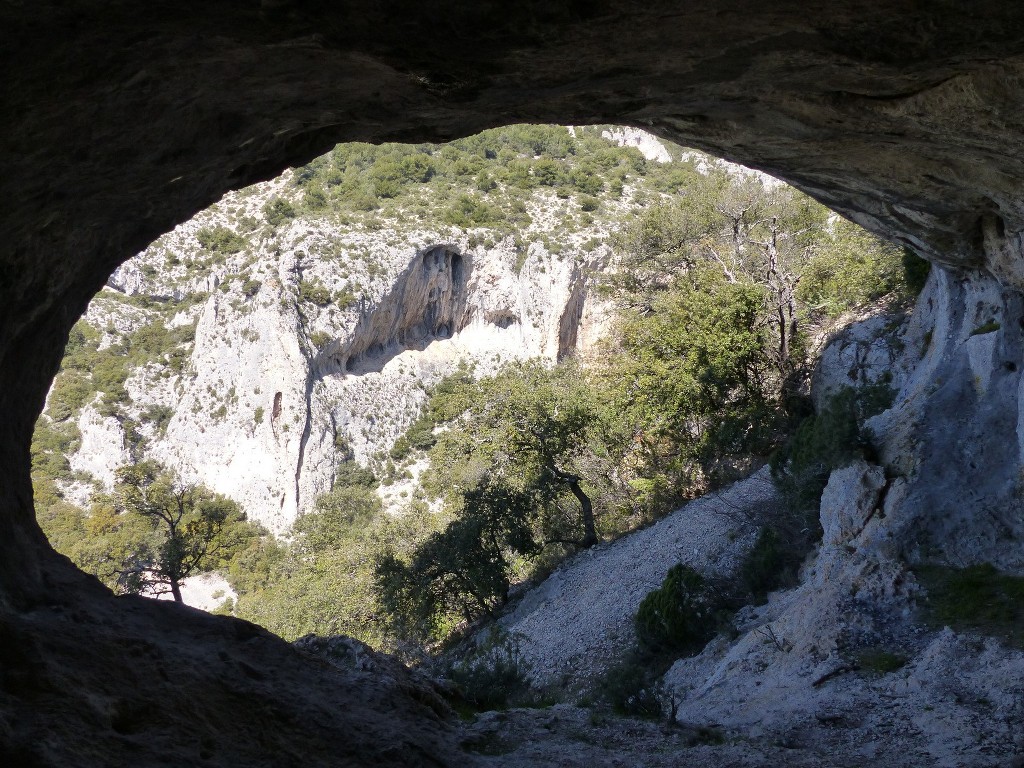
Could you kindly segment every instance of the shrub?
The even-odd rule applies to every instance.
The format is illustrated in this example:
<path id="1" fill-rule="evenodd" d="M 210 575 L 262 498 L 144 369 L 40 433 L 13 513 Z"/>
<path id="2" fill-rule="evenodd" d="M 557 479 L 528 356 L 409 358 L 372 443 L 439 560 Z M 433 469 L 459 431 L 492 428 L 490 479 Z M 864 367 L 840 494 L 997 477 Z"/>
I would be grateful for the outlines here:
<path id="1" fill-rule="evenodd" d="M 482 643 L 471 645 L 470 651 L 447 668 L 448 676 L 455 685 L 460 696 L 477 710 L 486 711 L 506 709 L 510 706 L 524 706 L 532 702 L 529 674 L 530 667 L 523 657 L 518 640 L 515 635 L 507 636 L 494 627 Z"/>
<path id="2" fill-rule="evenodd" d="M 931 268 L 931 262 L 917 255 L 914 251 L 905 247 L 903 250 L 902 261 L 905 287 L 909 297 L 917 297 L 923 289 Z"/>
<path id="3" fill-rule="evenodd" d="M 317 330 L 310 335 L 310 342 L 314 348 L 318 350 L 323 348 L 332 341 L 334 337 L 329 333 Z"/>
<path id="4" fill-rule="evenodd" d="M 336 467 L 333 488 L 349 487 L 358 486 L 373 489 L 377 488 L 378 481 L 373 472 L 353 461 L 345 461 Z"/>
<path id="5" fill-rule="evenodd" d="M 151 423 L 156 431 L 161 435 L 165 434 L 170 420 L 174 414 L 174 409 L 169 406 L 156 404 L 148 407 L 141 414 L 142 421 Z"/>
<path id="6" fill-rule="evenodd" d="M 602 696 L 618 714 L 646 718 L 659 718 L 663 715 L 662 692 L 657 680 L 668 668 L 667 659 L 655 664 L 649 655 L 634 652 L 607 670 L 600 681 L 599 688 Z"/>
<path id="7" fill-rule="evenodd" d="M 296 212 L 294 206 L 288 201 L 279 197 L 274 197 L 265 204 L 263 210 L 265 220 L 275 228 L 296 217 Z"/>
<path id="8" fill-rule="evenodd" d="M 249 279 L 242 285 L 242 292 L 246 297 L 251 298 L 258 293 L 262 286 L 261 281 L 254 279 Z"/>
<path id="9" fill-rule="evenodd" d="M 327 193 L 322 184 L 318 182 L 313 182 L 306 186 L 302 203 L 303 207 L 311 211 L 319 211 L 325 209 L 329 203 Z"/>
<path id="10" fill-rule="evenodd" d="M 856 389 L 846 387 L 835 394 L 820 412 L 803 420 L 790 440 L 772 458 L 772 470 L 777 484 L 792 508 L 816 513 L 822 492 L 832 471 L 848 465 L 858 458 L 871 458 L 874 452 L 871 433 L 863 427 L 864 420 L 881 412 L 891 405 L 895 392 L 887 383 L 879 383 Z"/>
<path id="11" fill-rule="evenodd" d="M 470 228 L 476 226 L 483 226 L 499 222 L 501 218 L 500 211 L 495 207 L 476 199 L 469 195 L 462 194 L 455 202 L 443 215 L 443 220 L 450 225 L 463 228 Z"/>
<path id="12" fill-rule="evenodd" d="M 935 626 L 949 626 L 958 631 L 973 631 L 1001 638 L 1016 647 L 1024 647 L 1024 578 L 1000 572 L 989 562 L 962 568 L 928 565 L 913 568 L 914 575 L 927 591 L 922 607 L 926 619 Z"/>
<path id="13" fill-rule="evenodd" d="M 758 603 L 764 603 L 769 592 L 780 587 L 794 584 L 797 571 L 802 560 L 803 552 L 798 548 L 793 547 L 784 542 L 777 529 L 767 525 L 761 531 L 754 545 L 742 563 L 739 576 L 744 586 Z"/>
<path id="14" fill-rule="evenodd" d="M 321 307 L 326 306 L 332 302 L 332 296 L 330 291 L 317 277 L 310 280 L 300 280 L 298 287 L 298 295 L 300 301 L 309 302 Z"/>
<path id="15" fill-rule="evenodd" d="M 211 228 L 203 228 L 197 231 L 196 237 L 201 246 L 212 253 L 227 255 L 239 252 L 245 248 L 247 240 L 226 227 L 219 226 Z"/>
<path id="16" fill-rule="evenodd" d="M 652 651 L 671 651 L 690 655 L 699 652 L 716 633 L 717 616 L 724 606 L 724 601 L 717 591 L 707 583 L 703 576 L 685 564 L 678 564 L 670 569 L 661 586 L 647 595 L 639 606 L 635 619 L 637 635 L 641 646 Z"/>
<path id="17" fill-rule="evenodd" d="M 92 397 L 95 391 L 91 382 L 82 374 L 76 371 L 67 371 L 59 376 L 56 380 L 49 396 L 47 413 L 55 421 L 63 421 L 76 415 Z"/>
<path id="18" fill-rule="evenodd" d="M 906 655 L 880 647 L 868 647 L 860 650 L 856 655 L 857 665 L 861 670 L 878 675 L 885 675 L 899 670 L 907 664 L 908 660 Z"/>

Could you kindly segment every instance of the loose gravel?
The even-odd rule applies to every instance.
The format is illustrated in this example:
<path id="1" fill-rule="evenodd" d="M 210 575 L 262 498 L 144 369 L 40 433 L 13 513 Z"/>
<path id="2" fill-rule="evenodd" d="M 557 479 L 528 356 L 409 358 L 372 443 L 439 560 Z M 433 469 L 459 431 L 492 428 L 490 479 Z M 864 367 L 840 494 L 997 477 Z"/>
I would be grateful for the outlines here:
<path id="1" fill-rule="evenodd" d="M 670 567 L 682 562 L 707 575 L 728 576 L 734 572 L 755 540 L 760 519 L 778 505 L 780 499 L 767 467 L 721 491 L 691 502 L 650 527 L 583 552 L 558 568 L 548 579 L 526 593 L 499 623 L 503 631 L 517 640 L 522 657 L 529 668 L 534 685 L 582 690 L 632 646 L 635 636 L 632 620 L 643 597 L 660 585 Z"/>

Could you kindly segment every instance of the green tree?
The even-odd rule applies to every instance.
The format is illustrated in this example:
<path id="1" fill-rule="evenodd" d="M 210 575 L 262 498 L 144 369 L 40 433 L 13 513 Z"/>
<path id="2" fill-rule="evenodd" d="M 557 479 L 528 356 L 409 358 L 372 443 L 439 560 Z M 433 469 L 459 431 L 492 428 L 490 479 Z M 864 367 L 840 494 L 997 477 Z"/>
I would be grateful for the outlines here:
<path id="1" fill-rule="evenodd" d="M 139 541 L 120 567 L 118 583 L 123 590 L 130 593 L 151 592 L 170 592 L 175 601 L 182 602 L 180 589 L 182 581 L 189 576 L 217 564 L 215 559 L 233 543 L 229 535 L 232 524 L 243 521 L 244 517 L 236 503 L 199 485 L 181 483 L 171 473 L 151 460 L 118 469 L 115 492 L 119 505 L 124 513 L 145 518 L 152 528 L 153 536 Z"/>
<path id="2" fill-rule="evenodd" d="M 645 506 L 674 503 L 682 495 L 704 491 L 709 484 L 727 478 L 731 462 L 771 448 L 778 410 L 777 398 L 772 386 L 772 369 L 764 351 L 769 337 L 762 321 L 763 288 L 747 282 L 731 282 L 714 266 L 707 265 L 677 276 L 672 288 L 652 296 L 647 311 L 626 313 L 620 323 L 617 345 L 597 374 L 609 405 L 610 416 L 604 421 L 619 432 L 609 442 L 630 447 L 631 483 Z"/>
<path id="3" fill-rule="evenodd" d="M 460 493 L 492 476 L 518 488 L 535 490 L 542 505 L 550 512 L 558 512 L 568 494 L 575 500 L 581 535 L 575 536 L 558 526 L 548 527 L 555 538 L 573 538 L 580 546 L 589 547 L 598 541 L 593 501 L 588 490 L 588 474 L 595 457 L 605 452 L 599 443 L 598 410 L 580 368 L 567 362 L 552 370 L 537 361 L 508 365 L 498 375 L 475 382 L 465 382 L 462 388 L 445 392 L 441 403 L 435 401 L 431 407 L 442 414 L 451 402 L 463 410 L 451 414 L 450 429 L 441 434 L 431 452 L 433 479 L 427 478 L 435 490 L 450 489 Z"/>
<path id="4" fill-rule="evenodd" d="M 527 557 L 534 555 L 541 549 L 534 536 L 533 522 L 538 506 L 533 492 L 509 487 L 499 481 L 490 480 L 461 493 L 462 511 L 444 530 L 430 535 L 407 560 L 390 551 L 383 553 L 376 561 L 375 576 L 380 603 L 404 630 L 399 633 L 438 639 L 444 638 L 458 621 L 472 622 L 481 615 L 491 615 L 494 608 L 507 600 L 510 583 L 511 559 L 516 556 Z"/>

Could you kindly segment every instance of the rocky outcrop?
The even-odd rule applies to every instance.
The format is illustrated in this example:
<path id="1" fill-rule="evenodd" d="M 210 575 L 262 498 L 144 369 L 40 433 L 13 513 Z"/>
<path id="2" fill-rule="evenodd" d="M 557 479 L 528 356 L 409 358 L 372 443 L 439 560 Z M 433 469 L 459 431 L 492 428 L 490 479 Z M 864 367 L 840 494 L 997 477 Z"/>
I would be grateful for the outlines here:
<path id="1" fill-rule="evenodd" d="M 1014 738 L 1020 708 L 1016 693 L 1024 683 L 1024 655 L 993 640 L 936 629 L 924 623 L 918 607 L 923 595 L 909 566 L 938 563 L 960 567 L 987 562 L 1018 575 L 1024 571 L 1020 548 L 1022 452 L 1019 435 L 1022 337 L 1020 296 L 989 278 L 965 278 L 934 270 L 912 316 L 906 321 L 870 319 L 840 335 L 823 356 L 817 380 L 821 386 L 872 384 L 885 369 L 898 391 L 892 408 L 868 421 L 881 464 L 859 461 L 833 472 L 821 500 L 822 545 L 806 566 L 801 587 L 774 595 L 765 607 L 743 609 L 738 618 L 739 640 L 715 642 L 696 658 L 676 662 L 665 683 L 684 700 L 677 715 L 685 722 L 713 721 L 749 738 L 786 738 L 799 748 L 827 750 L 839 728 L 855 757 L 881 764 L 1001 765 L 1020 749 Z"/>

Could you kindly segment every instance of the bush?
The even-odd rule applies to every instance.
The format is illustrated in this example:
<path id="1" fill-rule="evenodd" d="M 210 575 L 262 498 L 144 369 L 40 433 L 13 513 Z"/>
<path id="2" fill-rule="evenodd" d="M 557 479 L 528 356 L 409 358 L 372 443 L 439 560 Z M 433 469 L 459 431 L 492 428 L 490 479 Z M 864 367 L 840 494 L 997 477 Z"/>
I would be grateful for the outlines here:
<path id="1" fill-rule="evenodd" d="M 744 586 L 753 597 L 756 603 L 763 603 L 767 598 L 768 593 L 781 587 L 795 584 L 797 571 L 801 563 L 804 552 L 784 541 L 776 528 L 767 526 L 761 530 L 756 542 L 742 563 L 740 570 L 740 578 Z"/>
<path id="2" fill-rule="evenodd" d="M 604 698 L 618 714 L 646 718 L 659 718 L 663 715 L 662 694 L 657 681 L 668 668 L 667 658 L 660 663 L 655 663 L 650 656 L 635 652 L 607 670 L 600 682 L 599 689 Z"/>
<path id="3" fill-rule="evenodd" d="M 226 227 L 219 226 L 211 228 L 203 228 L 197 231 L 196 237 L 201 246 L 212 253 L 226 255 L 237 253 L 245 248 L 247 240 Z"/>
<path id="4" fill-rule="evenodd" d="M 463 515 L 449 523 L 444 530 L 433 534 L 417 546 L 408 561 L 393 552 L 384 552 L 376 561 L 375 576 L 379 603 L 403 631 L 422 639 L 444 639 L 461 622 L 470 623 L 485 615 L 492 615 L 495 608 L 507 601 L 512 568 L 511 557 L 529 558 L 539 552 L 532 525 L 537 502 L 533 494 L 492 483 L 462 492 Z"/>
<path id="5" fill-rule="evenodd" d="M 637 635 L 641 647 L 654 652 L 664 651 L 691 655 L 699 652 L 716 633 L 719 614 L 726 605 L 718 591 L 709 585 L 701 574 L 683 564 L 678 564 L 670 569 L 661 586 L 647 595 L 639 606 L 635 619 Z"/>
<path id="6" fill-rule="evenodd" d="M 265 205 L 263 209 L 265 220 L 275 228 L 296 217 L 296 211 L 293 205 L 288 201 L 279 197 L 275 197 L 268 201 Z"/>
<path id="7" fill-rule="evenodd" d="M 310 342 L 315 349 L 319 350 L 323 348 L 335 338 L 329 333 L 317 330 L 310 335 Z"/>
<path id="8" fill-rule="evenodd" d="M 905 246 L 903 250 L 902 263 L 906 290 L 910 298 L 917 297 L 923 289 L 931 268 L 931 262 L 922 258 Z"/>
<path id="9" fill-rule="evenodd" d="M 982 563 L 964 568 L 930 565 L 917 566 L 913 569 L 914 575 L 928 592 L 922 604 L 926 621 L 937 627 L 948 626 L 958 631 L 972 631 L 1000 638 L 1019 648 L 1024 647 L 1024 578 L 1000 572 L 991 563 Z"/>
<path id="10" fill-rule="evenodd" d="M 529 664 L 524 660 L 516 635 L 508 636 L 493 628 L 485 640 L 478 645 L 474 644 L 465 656 L 451 665 L 447 672 L 462 699 L 479 711 L 489 711 L 506 709 L 510 706 L 523 706 L 532 703 L 531 689 L 529 681 Z"/>
<path id="11" fill-rule="evenodd" d="M 298 287 L 298 296 L 300 301 L 308 302 L 316 305 L 322 307 L 326 306 L 332 302 L 332 296 L 330 291 L 317 277 L 310 280 L 300 280 Z"/>
<path id="12" fill-rule="evenodd" d="M 174 414 L 174 410 L 171 406 L 155 404 L 148 407 L 141 413 L 140 417 L 144 422 L 151 423 L 156 431 L 161 435 L 165 434 L 169 423 Z"/>
<path id="13" fill-rule="evenodd" d="M 862 426 L 865 420 L 881 412 L 891 405 L 895 392 L 887 383 L 879 383 L 856 389 L 847 387 L 836 393 L 820 412 L 803 420 L 789 441 L 772 458 L 772 471 L 776 482 L 791 508 L 816 514 L 822 492 L 832 471 L 848 465 L 858 458 L 870 459 L 874 453 L 871 433 Z"/>

